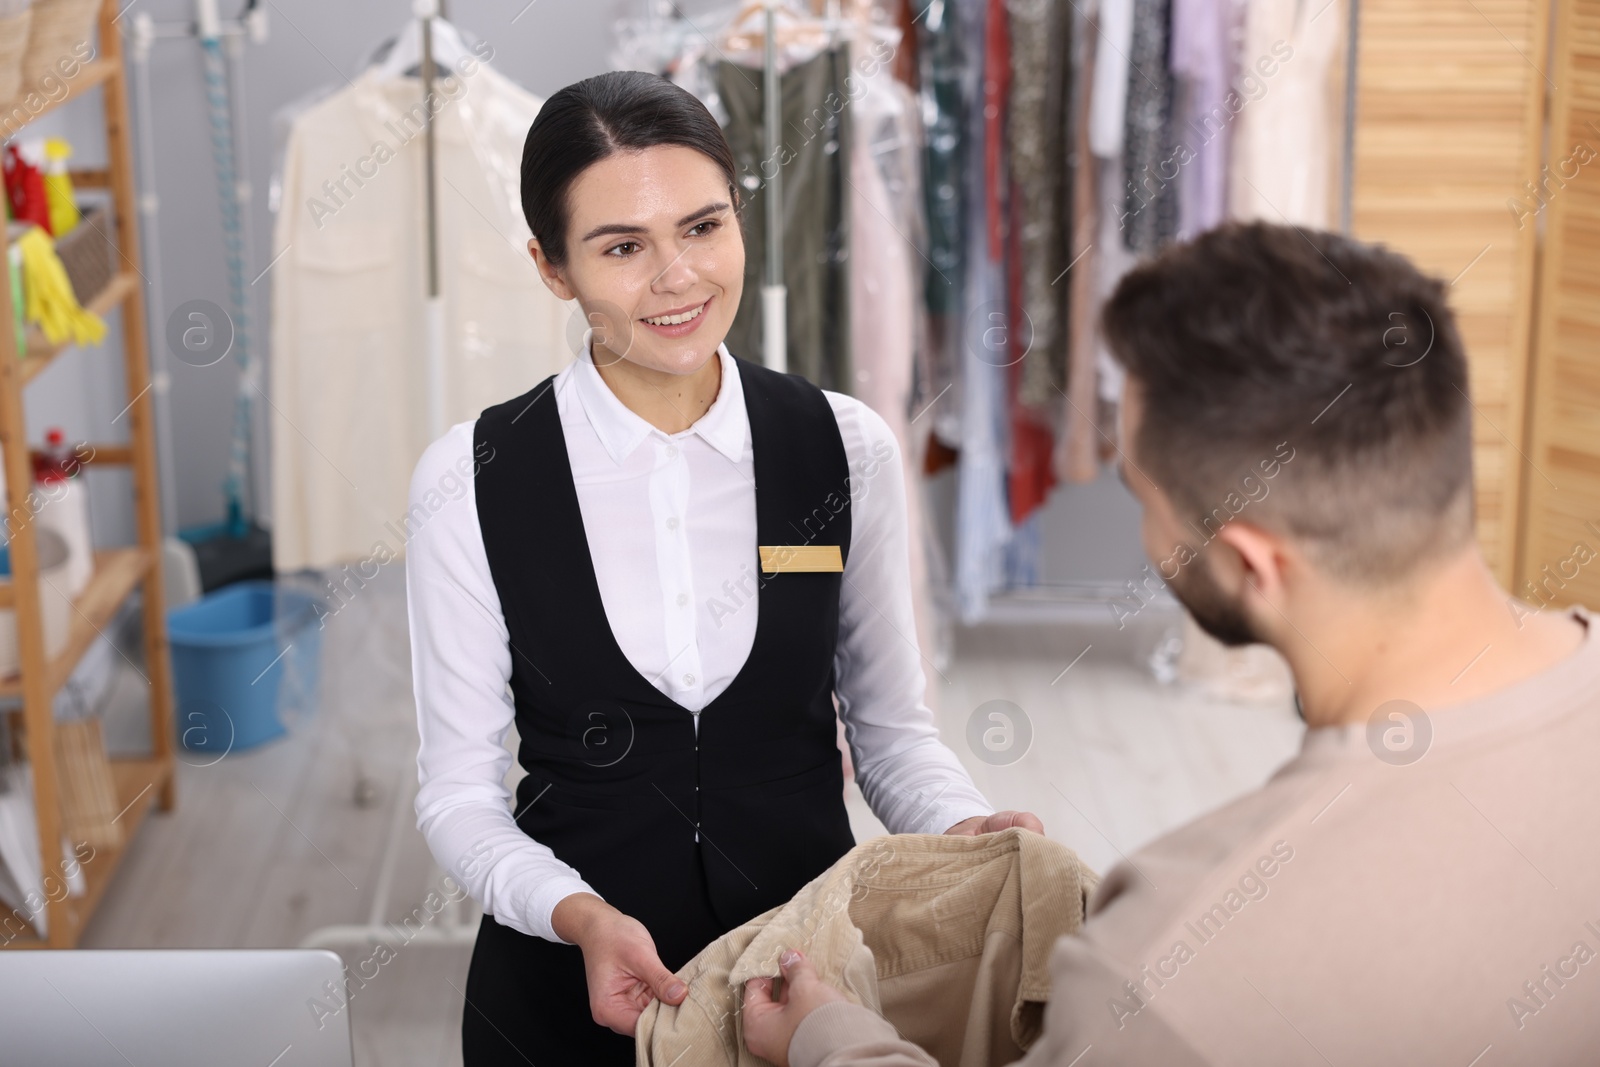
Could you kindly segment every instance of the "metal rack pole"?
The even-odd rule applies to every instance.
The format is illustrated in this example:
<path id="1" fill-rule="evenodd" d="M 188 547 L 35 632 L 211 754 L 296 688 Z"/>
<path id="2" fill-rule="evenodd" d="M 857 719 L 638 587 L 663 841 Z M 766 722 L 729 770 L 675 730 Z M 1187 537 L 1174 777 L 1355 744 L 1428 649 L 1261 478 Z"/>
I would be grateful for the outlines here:
<path id="1" fill-rule="evenodd" d="M 783 272 L 783 240 L 782 169 L 778 162 L 779 142 L 778 132 L 781 121 L 781 81 L 778 69 L 776 34 L 777 27 L 776 10 L 781 0 L 765 0 L 764 71 L 764 132 L 766 165 L 773 167 L 773 176 L 768 182 L 765 207 L 766 235 L 765 283 L 762 292 L 763 320 L 763 361 L 765 366 L 782 372 L 787 370 L 786 345 L 786 289 Z"/>
<path id="2" fill-rule="evenodd" d="M 438 0 L 415 0 L 414 11 L 421 21 L 421 72 L 422 76 L 425 138 L 425 186 L 428 295 L 425 305 L 425 335 L 427 342 L 428 408 L 431 439 L 442 436 L 446 430 L 444 355 L 445 340 L 444 311 L 439 276 L 438 225 L 436 192 L 436 153 L 435 124 L 431 104 L 435 77 L 432 36 L 433 20 L 441 14 Z"/>
<path id="3" fill-rule="evenodd" d="M 1355 140 L 1359 44 L 1360 0 L 1349 0 L 1349 11 L 1347 29 L 1345 80 L 1344 122 L 1342 142 L 1340 224 L 1341 233 L 1351 236 L 1353 223 L 1354 154 Z"/>

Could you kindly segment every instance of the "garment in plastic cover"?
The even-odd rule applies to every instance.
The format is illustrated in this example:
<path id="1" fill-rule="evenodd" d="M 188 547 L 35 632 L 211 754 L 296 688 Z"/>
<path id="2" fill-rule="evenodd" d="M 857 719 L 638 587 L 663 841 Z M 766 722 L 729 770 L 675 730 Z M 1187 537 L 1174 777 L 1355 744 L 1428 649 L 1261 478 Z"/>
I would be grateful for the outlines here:
<path id="1" fill-rule="evenodd" d="M 493 46 L 480 41 L 449 63 L 426 105 L 420 79 L 375 63 L 346 85 L 309 97 L 279 119 L 285 133 L 273 200 L 271 352 L 274 568 L 280 572 L 395 559 L 426 515 L 407 514 L 410 473 L 432 438 L 430 402 L 440 392 L 446 426 L 475 419 L 483 409 L 527 392 L 572 359 L 582 320 L 542 283 L 527 248 L 530 234 L 520 206 L 520 152 L 543 101 L 492 69 Z M 443 315 L 442 390 L 433 388 L 429 356 L 426 119 L 434 111 L 436 236 Z"/>

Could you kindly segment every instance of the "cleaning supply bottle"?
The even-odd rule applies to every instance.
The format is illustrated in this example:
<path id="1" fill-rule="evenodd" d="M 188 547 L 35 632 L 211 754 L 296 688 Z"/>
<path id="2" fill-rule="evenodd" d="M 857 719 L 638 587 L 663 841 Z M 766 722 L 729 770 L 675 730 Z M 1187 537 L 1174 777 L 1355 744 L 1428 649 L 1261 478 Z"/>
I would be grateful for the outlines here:
<path id="1" fill-rule="evenodd" d="M 36 482 L 71 477 L 76 472 L 78 461 L 71 447 L 66 444 L 63 430 L 59 427 L 50 427 L 46 433 L 46 443 L 42 449 L 31 450 L 30 455 Z"/>
<path id="2" fill-rule="evenodd" d="M 50 137 L 45 140 L 44 149 L 46 160 L 43 178 L 44 192 L 47 200 L 51 233 L 58 239 L 70 232 L 80 222 L 80 213 L 75 201 L 73 188 L 66 162 L 72 153 L 72 148 L 64 138 Z"/>
<path id="3" fill-rule="evenodd" d="M 4 169 L 6 192 L 12 216 L 16 221 L 36 223 L 50 234 L 50 221 L 47 197 L 44 192 L 43 177 L 34 158 L 33 144 L 20 145 L 14 141 L 5 146 Z"/>
<path id="4" fill-rule="evenodd" d="M 41 501 L 36 520 L 41 528 L 53 530 L 66 542 L 68 553 L 65 575 L 68 596 L 76 596 L 86 587 L 93 573 L 91 525 L 82 462 L 76 449 L 66 443 L 64 432 L 59 426 L 47 429 L 45 448 L 31 452 L 35 482 Z"/>

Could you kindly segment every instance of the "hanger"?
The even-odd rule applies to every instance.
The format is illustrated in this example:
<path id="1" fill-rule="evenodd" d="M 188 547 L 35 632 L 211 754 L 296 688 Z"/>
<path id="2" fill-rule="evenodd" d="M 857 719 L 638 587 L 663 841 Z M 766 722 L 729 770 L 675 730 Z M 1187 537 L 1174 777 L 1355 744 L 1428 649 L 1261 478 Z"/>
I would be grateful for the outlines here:
<path id="1" fill-rule="evenodd" d="M 897 48 L 903 36 L 898 28 L 873 22 L 867 16 L 872 4 L 863 0 L 851 4 L 851 8 L 847 13 L 841 0 L 810 0 L 810 11 L 806 11 L 790 0 L 775 0 L 774 7 L 778 21 L 777 40 L 780 52 L 788 49 L 811 50 L 832 47 L 842 37 L 860 32 Z M 722 48 L 729 53 L 752 52 L 759 54 L 764 46 L 766 0 L 749 0 L 734 16 L 723 36 Z"/>
<path id="2" fill-rule="evenodd" d="M 381 76 L 388 78 L 418 75 L 422 57 L 422 20 L 415 18 L 406 22 L 378 69 Z M 455 27 L 441 16 L 431 17 L 433 61 L 440 75 L 451 73 L 462 58 L 472 54 Z"/>
<path id="3" fill-rule="evenodd" d="M 829 44 L 832 28 L 810 12 L 797 7 L 789 0 L 772 0 L 777 30 L 777 44 L 781 50 L 797 47 L 820 47 Z M 766 0 L 749 0 L 734 16 L 723 36 L 722 48 L 730 52 L 759 52 L 764 48 Z"/>

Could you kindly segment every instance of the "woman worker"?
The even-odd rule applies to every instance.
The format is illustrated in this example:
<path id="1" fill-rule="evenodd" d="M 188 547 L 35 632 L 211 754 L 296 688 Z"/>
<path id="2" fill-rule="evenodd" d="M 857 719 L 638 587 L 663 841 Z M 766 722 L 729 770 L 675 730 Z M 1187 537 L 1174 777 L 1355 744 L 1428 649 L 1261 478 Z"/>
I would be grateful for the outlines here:
<path id="1" fill-rule="evenodd" d="M 573 84 L 548 99 L 526 137 L 520 185 L 531 255 L 551 292 L 580 304 L 590 324 L 579 359 L 526 393 L 458 424 L 430 446 L 413 473 L 411 500 L 432 512 L 407 549 L 408 598 L 420 732 L 418 821 L 435 858 L 485 909 L 466 984 L 462 1043 L 466 1064 L 633 1064 L 633 1025 L 653 997 L 679 1004 L 685 991 L 672 972 L 724 932 L 789 898 L 855 844 L 845 811 L 834 696 L 866 799 L 890 831 L 974 834 L 1019 825 L 1043 832 L 1033 814 L 994 811 L 937 735 L 913 633 L 903 473 L 888 424 L 858 401 L 733 356 L 722 343 L 741 299 L 745 261 L 734 158 L 718 125 L 695 97 L 655 75 L 620 71 Z M 511 760 L 501 740 L 515 721 L 525 775 L 512 798 L 502 782 Z M 442 484 L 470 473 L 470 490 L 434 511 Z"/>

